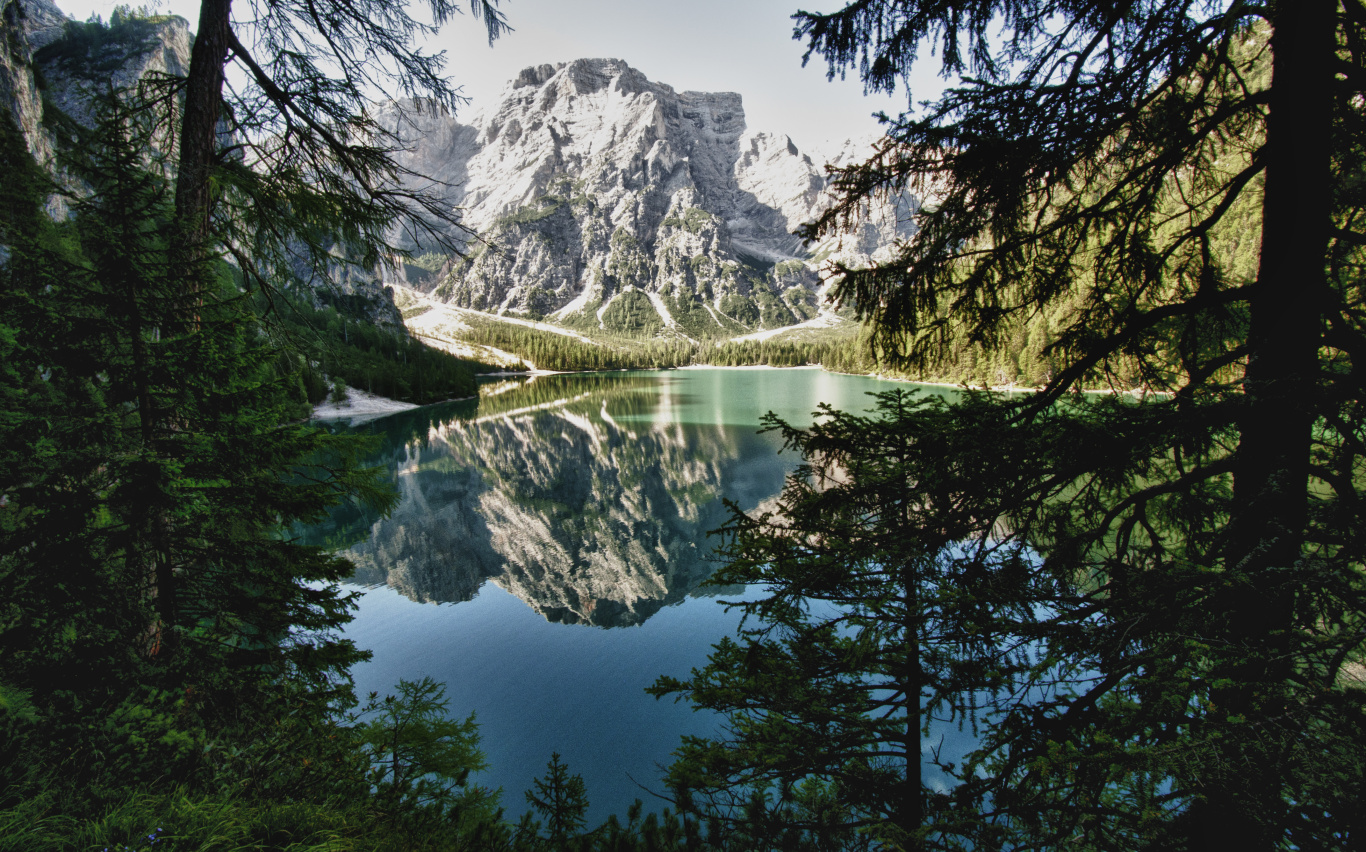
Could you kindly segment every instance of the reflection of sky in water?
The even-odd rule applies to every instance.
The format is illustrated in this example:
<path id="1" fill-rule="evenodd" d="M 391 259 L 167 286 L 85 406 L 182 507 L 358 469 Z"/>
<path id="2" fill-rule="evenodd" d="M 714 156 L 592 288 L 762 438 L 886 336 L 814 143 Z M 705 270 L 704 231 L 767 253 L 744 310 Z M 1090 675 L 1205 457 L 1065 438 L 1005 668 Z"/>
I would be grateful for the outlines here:
<path id="1" fill-rule="evenodd" d="M 358 693 L 389 690 L 400 679 L 429 675 L 446 683 L 453 715 L 477 713 L 491 770 L 473 780 L 504 789 L 503 803 L 513 816 L 525 808 L 522 795 L 556 750 L 587 783 L 595 823 L 638 798 L 651 799 L 636 783 L 654 787 L 681 734 L 712 734 L 719 718 L 643 694 L 658 675 L 685 676 L 723 635 L 732 634 L 740 618 L 694 588 L 710 567 L 697 557 L 716 545 L 705 533 L 723 520 L 721 496 L 750 510 L 775 496 L 798 457 L 790 452 L 777 456 L 778 436 L 755 434 L 765 411 L 805 426 L 819 401 L 850 410 L 867 410 L 873 402 L 865 394 L 898 386 L 885 381 L 801 370 L 700 370 L 543 377 L 470 404 L 420 409 L 364 426 L 383 440 L 374 462 L 408 471 L 396 481 L 402 500 L 391 521 L 343 514 L 314 533 L 351 548 L 366 583 L 389 584 L 366 592 L 347 635 L 375 656 L 355 671 Z M 662 588 L 683 582 L 654 604 L 639 605 L 641 589 Z M 633 626 L 610 629 L 560 622 L 578 618 Z M 649 540 L 646 549 L 611 538 L 615 530 Z M 416 603 L 393 589 L 421 600 L 465 600 L 456 604 Z M 536 536 L 555 547 L 537 557 Z"/>
<path id="2" fill-rule="evenodd" d="M 453 714 L 476 712 L 491 770 L 474 777 L 479 783 L 504 789 L 503 803 L 510 815 L 519 815 L 526 806 L 521 793 L 543 772 L 553 750 L 586 780 L 596 823 L 614 811 L 620 815 L 634 798 L 652 799 L 635 781 L 659 791 L 657 764 L 666 764 L 682 734 L 712 735 L 720 721 L 715 715 L 692 712 L 686 705 L 652 699 L 642 690 L 662 673 L 682 677 L 693 667 L 703 664 L 713 642 L 733 631 L 739 620 L 710 598 L 693 597 L 660 611 L 639 626 L 612 630 L 551 623 L 495 584 L 487 583 L 473 600 L 455 605 L 416 604 L 386 588 L 367 592 L 348 636 L 376 653 L 372 662 L 356 667 L 357 693 L 389 690 L 398 679 L 429 675 L 445 683 Z"/>
<path id="3" fill-rule="evenodd" d="M 770 410 L 794 425 L 809 425 L 818 402 L 826 402 L 837 408 L 853 411 L 867 411 L 874 403 L 866 394 L 897 388 L 919 387 L 921 392 L 938 393 L 938 389 L 889 382 L 862 377 L 833 374 L 814 368 L 781 369 L 684 370 L 639 374 L 660 377 L 661 383 L 657 406 L 645 419 L 657 424 L 684 423 L 758 427 L 762 416 Z"/>

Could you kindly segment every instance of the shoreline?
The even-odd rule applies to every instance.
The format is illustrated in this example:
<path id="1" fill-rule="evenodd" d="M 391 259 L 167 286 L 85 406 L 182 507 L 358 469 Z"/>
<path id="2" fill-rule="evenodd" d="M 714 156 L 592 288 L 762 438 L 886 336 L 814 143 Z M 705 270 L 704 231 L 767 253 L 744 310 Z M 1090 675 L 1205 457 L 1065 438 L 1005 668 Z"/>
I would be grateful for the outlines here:
<path id="1" fill-rule="evenodd" d="M 308 420 L 349 420 L 355 422 L 361 422 L 426 406 L 381 396 L 357 389 L 348 387 L 346 401 L 339 404 L 327 401 L 313 407 Z M 450 402 L 479 398 L 477 394 L 473 396 L 453 398 L 425 405 L 438 405 Z"/>
<path id="2" fill-rule="evenodd" d="M 824 370 L 823 365 L 804 365 L 789 367 L 780 367 L 766 364 L 752 365 L 720 365 L 698 364 L 688 364 L 676 367 L 653 370 L 645 370 L 651 372 L 662 372 L 674 370 Z"/>
<path id="3" fill-rule="evenodd" d="M 864 377 L 887 381 L 922 385 L 962 391 L 987 391 L 997 393 L 1040 393 L 1044 388 L 1034 386 L 1004 385 L 982 387 L 950 382 L 917 380 L 877 373 L 851 373 L 829 370 L 832 374 Z M 1108 394 L 1133 396 L 1140 399 L 1149 396 L 1173 396 L 1174 392 L 1149 390 L 1141 388 L 1134 388 L 1129 390 L 1090 388 L 1084 388 L 1078 392 L 1085 394 Z M 774 368 L 778 369 L 795 369 L 793 368 Z"/>
<path id="4" fill-rule="evenodd" d="M 752 365 L 723 365 L 690 364 L 671 368 L 565 371 L 540 370 L 502 371 L 478 374 L 477 378 L 524 378 L 533 379 L 543 376 L 628 372 L 660 372 L 710 370 L 751 371 L 786 370 L 820 370 L 835 375 L 863 377 L 884 381 L 961 391 L 987 391 L 995 393 L 1039 393 L 1041 388 L 1029 386 L 1008 386 L 976 387 L 940 381 L 926 381 L 876 373 L 852 373 L 826 369 L 822 364 L 783 367 L 764 364 Z M 348 386 L 346 402 L 339 404 L 326 401 L 314 407 L 308 420 L 321 420 L 362 422 L 425 406 L 377 395 Z M 1172 392 L 1149 391 L 1145 390 L 1085 389 L 1080 393 L 1129 395 L 1139 399 L 1149 396 L 1173 396 Z M 455 401 L 480 398 L 476 395 L 426 404 L 437 405 Z"/>

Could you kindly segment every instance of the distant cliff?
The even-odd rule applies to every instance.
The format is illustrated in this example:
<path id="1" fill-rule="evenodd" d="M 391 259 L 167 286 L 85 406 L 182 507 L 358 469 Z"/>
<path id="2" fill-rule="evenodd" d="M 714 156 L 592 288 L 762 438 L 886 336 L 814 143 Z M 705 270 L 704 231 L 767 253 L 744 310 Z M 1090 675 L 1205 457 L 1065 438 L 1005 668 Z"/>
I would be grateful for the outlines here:
<path id="1" fill-rule="evenodd" d="M 853 237 L 808 251 L 792 231 L 817 215 L 827 198 L 823 161 L 802 153 L 787 135 L 747 131 L 741 97 L 733 93 L 678 92 L 615 59 L 585 59 L 525 69 L 506 89 L 501 100 L 463 125 L 447 114 L 418 111 L 413 104 L 390 105 L 386 122 L 405 143 L 404 166 L 431 179 L 477 239 L 447 234 L 466 243 L 466 259 L 453 258 L 434 275 L 412 268 L 407 282 L 465 308 L 550 319 L 580 330 L 709 338 L 792 324 L 814 317 L 820 311 L 818 261 L 838 251 L 848 256 L 872 255 L 909 231 L 908 216 L 877 214 Z M 435 246 L 414 240 L 410 247 L 419 254 Z M 901 212 L 914 211 L 915 200 L 906 198 Z"/>

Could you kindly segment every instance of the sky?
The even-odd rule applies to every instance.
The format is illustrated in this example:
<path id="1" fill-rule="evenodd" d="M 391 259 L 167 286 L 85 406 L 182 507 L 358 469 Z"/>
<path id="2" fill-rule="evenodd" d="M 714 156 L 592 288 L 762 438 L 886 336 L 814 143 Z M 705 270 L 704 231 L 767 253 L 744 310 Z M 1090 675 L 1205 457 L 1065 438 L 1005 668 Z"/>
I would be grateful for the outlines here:
<path id="1" fill-rule="evenodd" d="M 592 0 L 501 0 L 500 6 L 514 30 L 489 47 L 483 25 L 467 14 L 456 17 L 430 44 L 447 52 L 451 79 L 472 99 L 461 115 L 468 117 L 484 104 L 495 101 L 510 79 L 527 66 L 593 57 L 622 59 L 653 80 L 680 90 L 737 92 L 742 94 L 749 128 L 788 134 L 803 150 L 824 151 L 845 138 L 870 138 L 879 132 L 873 112 L 901 113 L 908 104 L 906 95 L 865 97 L 855 74 L 844 80 L 827 81 L 825 65 L 817 58 L 802 68 L 803 45 L 793 40 L 791 14 L 799 8 L 829 12 L 839 6 L 836 0 Z M 54 0 L 63 11 L 81 21 L 98 12 L 106 21 L 116 4 L 111 0 Z M 198 3 L 191 0 L 134 0 L 131 5 L 146 5 L 196 21 Z M 942 82 L 927 68 L 912 80 L 915 101 L 936 95 Z"/>

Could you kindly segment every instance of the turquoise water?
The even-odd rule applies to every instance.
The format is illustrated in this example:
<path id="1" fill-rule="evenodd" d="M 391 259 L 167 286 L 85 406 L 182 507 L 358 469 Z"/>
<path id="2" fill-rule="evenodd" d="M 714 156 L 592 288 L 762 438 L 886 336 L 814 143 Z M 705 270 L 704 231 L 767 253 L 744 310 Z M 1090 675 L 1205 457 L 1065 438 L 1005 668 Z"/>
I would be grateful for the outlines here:
<path id="1" fill-rule="evenodd" d="M 642 692 L 659 675 L 683 676 L 704 663 L 712 643 L 734 631 L 739 619 L 717 601 L 744 591 L 698 588 L 715 567 L 709 533 L 727 519 L 726 499 L 748 512 L 770 504 L 798 459 L 771 434 L 756 434 L 763 414 L 771 410 L 794 424 L 809 425 L 818 401 L 850 411 L 871 408 L 869 393 L 906 385 L 812 370 L 711 370 L 548 376 L 485 385 L 481 400 L 432 406 L 352 427 L 380 436 L 375 462 L 388 466 L 401 498 L 389 520 L 360 512 L 340 513 L 312 535 L 343 550 L 357 565 L 356 584 L 365 591 L 347 635 L 375 655 L 354 671 L 358 693 L 390 690 L 399 679 L 429 675 L 446 684 L 452 715 L 476 714 L 491 768 L 472 779 L 504 790 L 503 803 L 512 817 L 526 809 L 522 794 L 556 751 L 587 783 L 595 823 L 642 797 L 650 809 L 663 805 L 649 796 L 681 735 L 716 733 L 720 718 Z"/>

